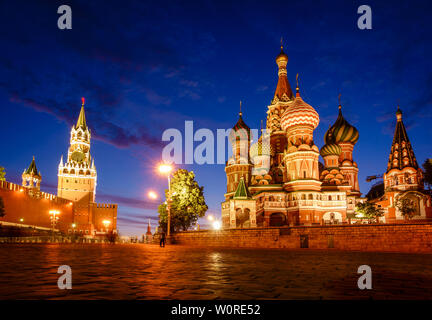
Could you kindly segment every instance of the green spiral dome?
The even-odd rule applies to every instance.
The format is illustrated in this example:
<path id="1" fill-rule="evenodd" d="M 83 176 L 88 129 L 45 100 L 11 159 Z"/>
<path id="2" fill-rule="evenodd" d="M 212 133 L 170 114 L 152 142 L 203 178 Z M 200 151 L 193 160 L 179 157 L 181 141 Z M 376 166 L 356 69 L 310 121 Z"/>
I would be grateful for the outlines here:
<path id="1" fill-rule="evenodd" d="M 342 115 L 341 106 L 339 106 L 339 113 L 338 117 L 336 121 L 327 131 L 325 135 L 325 143 L 330 145 L 331 144 L 343 142 L 348 142 L 354 144 L 358 142 L 359 136 L 358 130 L 347 122 Z"/>
<path id="2" fill-rule="evenodd" d="M 342 149 L 339 145 L 335 144 L 326 144 L 321 148 L 320 153 L 322 157 L 324 157 L 330 155 L 334 155 L 338 156 L 341 154 L 342 150 Z"/>

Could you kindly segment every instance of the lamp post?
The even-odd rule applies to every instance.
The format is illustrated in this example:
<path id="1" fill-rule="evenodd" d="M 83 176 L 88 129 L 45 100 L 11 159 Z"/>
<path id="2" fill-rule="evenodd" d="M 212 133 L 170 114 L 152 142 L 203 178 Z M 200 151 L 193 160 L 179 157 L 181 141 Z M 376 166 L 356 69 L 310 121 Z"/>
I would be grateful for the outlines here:
<path id="1" fill-rule="evenodd" d="M 111 223 L 111 221 L 109 220 L 103 220 L 102 222 L 105 227 L 106 233 L 108 233 L 108 228 Z"/>
<path id="2" fill-rule="evenodd" d="M 171 238 L 170 237 L 171 232 L 170 232 L 171 208 L 171 196 L 170 177 L 171 173 L 172 169 L 173 169 L 171 165 L 163 164 L 159 166 L 159 172 L 162 174 L 167 174 L 168 180 L 168 190 L 167 209 L 167 216 L 168 214 L 167 221 L 167 239 Z"/>
<path id="3" fill-rule="evenodd" d="M 59 219 L 58 215 L 60 215 L 60 211 L 56 210 L 50 210 L 49 212 L 50 216 L 52 231 L 53 235 L 54 234 L 54 230 L 57 223 Z"/>

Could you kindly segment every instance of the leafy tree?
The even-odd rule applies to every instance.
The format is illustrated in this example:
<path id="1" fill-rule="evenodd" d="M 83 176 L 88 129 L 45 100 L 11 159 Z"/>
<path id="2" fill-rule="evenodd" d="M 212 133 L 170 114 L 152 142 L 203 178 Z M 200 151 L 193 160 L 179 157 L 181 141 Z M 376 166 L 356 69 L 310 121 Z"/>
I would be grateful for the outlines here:
<path id="1" fill-rule="evenodd" d="M 397 208 L 406 219 L 410 219 L 415 215 L 417 211 L 414 205 L 413 201 L 409 200 L 411 199 L 404 198 L 406 199 L 400 199 L 396 202 L 396 206 Z"/>
<path id="2" fill-rule="evenodd" d="M 4 203 L 2 198 L 0 196 L 0 217 L 6 216 L 5 215 L 5 208 Z"/>
<path id="3" fill-rule="evenodd" d="M 191 226 L 195 225 L 199 217 L 203 217 L 208 208 L 205 202 L 202 186 L 201 188 L 195 180 L 195 174 L 191 171 L 180 169 L 173 173 L 170 184 L 171 190 L 171 205 L 170 214 L 171 218 L 170 227 L 171 231 L 186 230 Z M 158 206 L 159 220 L 159 225 L 165 232 L 167 229 L 168 214 L 167 211 L 167 204 L 164 203 Z M 169 199 L 169 191 L 165 189 L 166 199 Z"/>
<path id="4" fill-rule="evenodd" d="M 4 167 L 0 166 L 0 181 L 5 181 L 5 177 L 6 173 Z"/>
<path id="5" fill-rule="evenodd" d="M 377 207 L 372 203 L 368 201 L 367 202 L 359 203 L 356 205 L 355 210 L 357 214 L 356 215 L 357 218 L 364 218 L 369 220 L 373 220 L 373 219 L 377 222 L 378 222 L 378 218 L 384 215 L 384 212 L 382 208 Z"/>
<path id="6" fill-rule="evenodd" d="M 428 186 L 430 190 L 432 186 L 432 159 L 425 159 L 427 160 L 423 163 L 424 175 L 424 181 L 427 186 Z"/>

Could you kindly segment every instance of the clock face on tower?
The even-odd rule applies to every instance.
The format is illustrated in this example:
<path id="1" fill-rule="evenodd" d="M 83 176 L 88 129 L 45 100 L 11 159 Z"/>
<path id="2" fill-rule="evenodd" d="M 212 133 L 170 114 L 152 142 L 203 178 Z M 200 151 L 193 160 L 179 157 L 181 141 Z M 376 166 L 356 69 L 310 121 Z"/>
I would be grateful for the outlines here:
<path id="1" fill-rule="evenodd" d="M 83 152 L 79 151 L 74 151 L 71 156 L 71 159 L 74 161 L 78 162 L 82 162 L 84 160 L 85 156 Z"/>

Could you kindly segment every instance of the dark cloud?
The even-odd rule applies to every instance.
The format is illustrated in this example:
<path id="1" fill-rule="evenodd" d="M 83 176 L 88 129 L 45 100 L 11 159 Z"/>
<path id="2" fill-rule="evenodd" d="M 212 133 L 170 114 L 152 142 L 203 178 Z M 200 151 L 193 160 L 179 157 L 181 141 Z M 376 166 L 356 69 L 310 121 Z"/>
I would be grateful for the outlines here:
<path id="1" fill-rule="evenodd" d="M 97 200 L 100 202 L 109 202 L 118 204 L 120 208 L 120 206 L 136 208 L 142 209 L 146 209 L 157 210 L 159 203 L 148 201 L 147 201 L 140 199 L 120 196 L 116 195 L 99 193 L 97 195 Z"/>
<path id="2" fill-rule="evenodd" d="M 158 222 L 159 220 L 157 216 L 153 216 L 143 215 L 142 217 L 138 217 L 138 219 L 136 219 L 129 217 L 123 213 L 119 213 L 118 215 L 117 222 L 122 224 L 126 224 L 129 226 L 138 226 L 140 227 L 147 226 L 150 218 L 151 224 L 155 222 Z"/>

